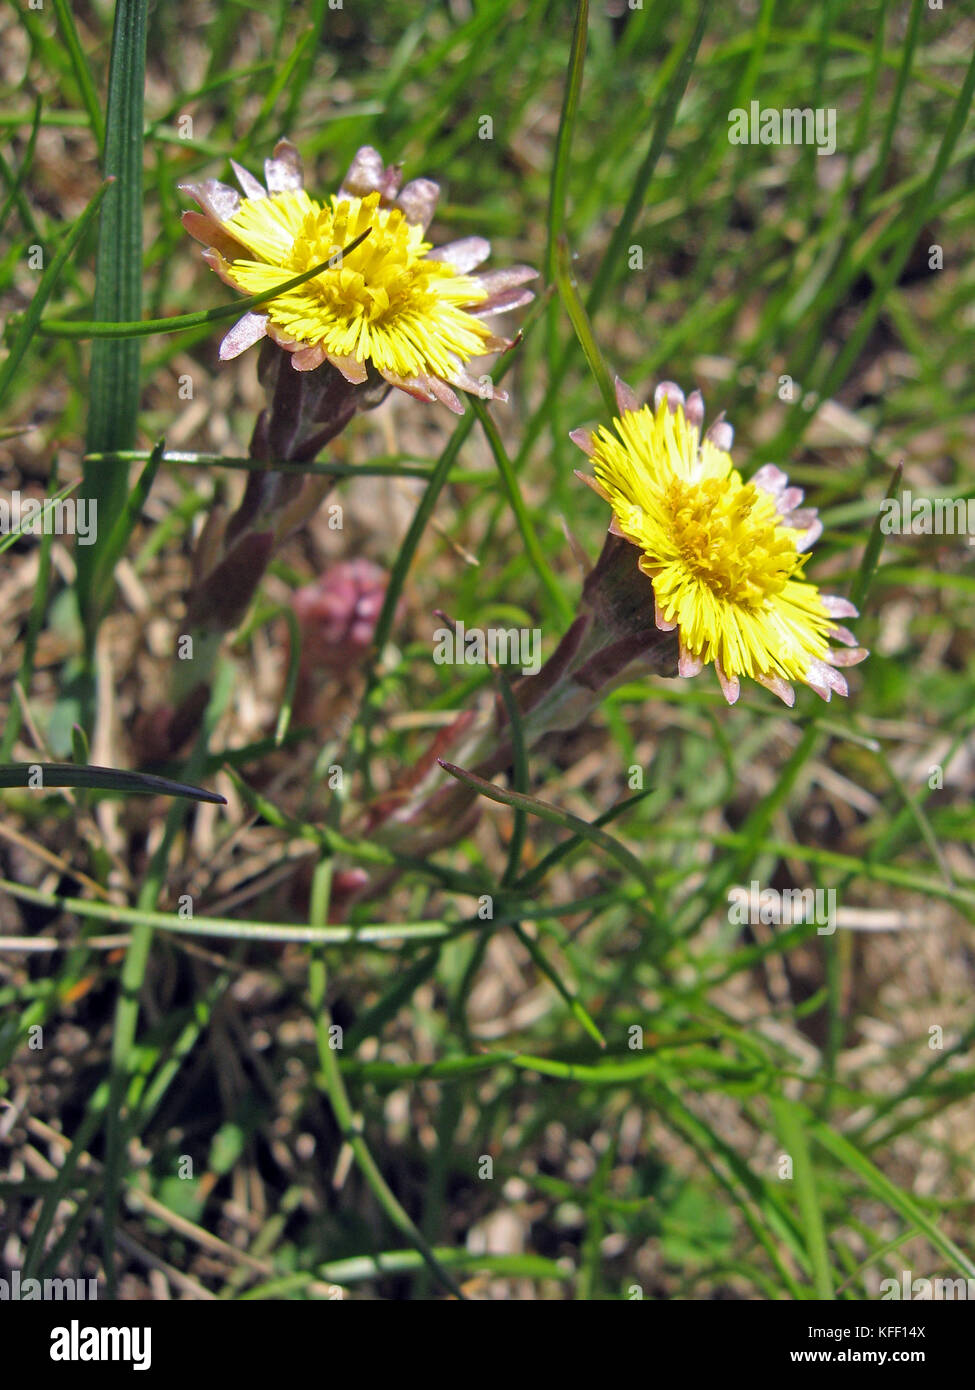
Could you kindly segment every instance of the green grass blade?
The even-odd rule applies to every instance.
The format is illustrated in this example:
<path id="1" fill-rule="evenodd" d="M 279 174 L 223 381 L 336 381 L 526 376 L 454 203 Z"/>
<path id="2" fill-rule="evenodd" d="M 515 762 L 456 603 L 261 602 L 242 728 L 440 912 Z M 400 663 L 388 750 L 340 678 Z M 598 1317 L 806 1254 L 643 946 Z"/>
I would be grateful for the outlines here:
<path id="1" fill-rule="evenodd" d="M 115 180 L 102 206 L 96 260 L 94 310 L 98 321 L 138 319 L 142 303 L 143 141 L 146 33 L 148 0 L 117 0 L 110 62 L 103 162 L 104 175 Z M 88 453 L 130 448 L 134 445 L 140 401 L 140 347 L 136 341 L 97 342 L 92 349 L 86 446 Z M 109 533 L 123 507 L 127 486 L 127 472 L 122 468 L 102 469 L 86 466 L 82 497 L 97 502 L 102 525 Z M 76 548 L 78 604 L 92 641 L 91 589 L 99 547 Z"/>
<path id="2" fill-rule="evenodd" d="M 512 777 L 514 790 L 521 794 L 527 793 L 529 773 L 527 752 L 520 710 L 507 672 L 500 665 L 495 670 L 511 733 L 512 755 Z M 523 807 L 514 807 L 512 832 L 507 861 L 501 880 L 503 887 L 509 887 L 517 876 L 524 844 L 526 829 L 526 814 Z"/>
<path id="3" fill-rule="evenodd" d="M 370 476 L 430 478 L 431 468 L 427 463 L 397 462 L 397 455 L 383 459 L 373 459 L 360 465 L 335 462 L 297 462 L 286 460 L 266 460 L 243 457 L 180 451 L 164 451 L 159 462 L 163 464 L 182 467 L 225 468 L 232 470 L 254 472 L 280 472 L 303 476 L 310 475 L 343 477 Z M 146 463 L 153 456 L 149 450 L 130 450 L 86 456 L 99 462 Z"/>
<path id="4" fill-rule="evenodd" d="M 878 508 L 878 512 L 874 520 L 860 566 L 850 590 L 850 600 L 858 610 L 862 607 L 877 570 L 884 542 L 884 535 L 881 530 L 882 510 Z M 898 464 L 893 473 L 885 495 L 885 500 L 891 499 L 899 488 L 903 473 L 903 464 Z"/>
<path id="5" fill-rule="evenodd" d="M 111 583 L 115 567 L 123 555 L 128 542 L 146 501 L 159 468 L 163 454 L 164 440 L 160 439 L 151 454 L 142 473 L 126 499 L 124 506 L 105 542 L 100 546 L 93 587 L 95 593 L 103 602 L 108 587 Z"/>
<path id="6" fill-rule="evenodd" d="M 30 305 L 20 322 L 8 356 L 0 368 L 0 402 L 14 379 L 32 338 L 38 330 L 44 306 L 50 296 L 61 273 L 110 188 L 106 182 L 99 190 L 65 236 L 62 245 L 44 272 Z"/>
<path id="7" fill-rule="evenodd" d="M 43 541 L 49 541 L 51 533 L 50 519 L 55 515 L 58 503 L 65 498 L 79 486 L 79 479 L 65 485 L 44 500 L 39 515 L 26 521 L 22 516 L 18 526 L 0 538 L 0 555 L 24 536 L 34 534 L 35 524 L 39 526 Z"/>
<path id="8" fill-rule="evenodd" d="M 236 317 L 310 280 L 334 264 L 335 255 L 271 288 L 254 295 L 239 298 L 228 304 L 201 311 L 152 320 L 104 321 L 47 320 L 41 326 L 41 332 L 52 337 L 71 339 L 88 339 L 116 341 L 188 330 L 225 319 Z M 90 447 L 85 457 L 103 459 L 125 451 L 122 445 L 111 445 L 98 452 Z M 341 254 L 346 255 L 360 245 L 371 233 L 368 228 L 343 249 Z"/>
<path id="9" fill-rule="evenodd" d="M 53 0 L 58 22 L 89 122 L 91 131 L 99 149 L 103 148 L 105 136 L 104 121 L 98 96 L 88 63 L 83 51 L 71 11 L 66 0 Z"/>
<path id="10" fill-rule="evenodd" d="M 693 29 L 682 52 L 658 110 L 649 148 L 634 181 L 622 214 L 594 277 L 587 300 L 587 309 L 592 315 L 601 303 L 623 260 L 623 253 L 629 242 L 634 224 L 642 209 L 656 168 L 664 149 L 690 78 L 705 29 L 711 0 L 702 0 Z"/>
<path id="11" fill-rule="evenodd" d="M 25 698 L 30 695 L 37 644 L 47 609 L 51 577 L 51 553 L 54 537 L 52 528 L 46 526 L 42 529 L 37 579 L 25 636 L 23 653 L 17 679 Z M 21 700 L 11 700 L 0 741 L 0 764 L 9 761 L 22 725 L 23 711 Z M 57 501 L 77 487 L 77 481 L 58 490 L 58 459 L 54 458 L 49 483 L 50 500 Z M 5 537 L 0 543 L 0 553 L 10 542 L 10 537 Z"/>
<path id="12" fill-rule="evenodd" d="M 938 1226 L 914 1200 L 911 1196 L 896 1185 L 844 1137 L 822 1122 L 815 1121 L 809 1125 L 808 1133 L 839 1162 L 858 1175 L 874 1195 L 893 1209 L 908 1223 L 917 1227 L 925 1234 L 932 1245 L 968 1278 L 975 1278 L 975 1264 L 952 1240 L 945 1236 Z"/>
<path id="13" fill-rule="evenodd" d="M 611 417 L 615 416 L 618 408 L 612 383 L 598 346 L 572 270 L 568 242 L 561 236 L 556 247 L 555 277 L 560 297 L 565 308 L 580 346 L 600 391 L 605 409 Z"/>
<path id="14" fill-rule="evenodd" d="M 79 767 L 73 764 L 39 763 L 27 764 L 8 764 L 0 766 L 0 788 L 83 788 L 127 794 L 165 795 L 224 805 L 226 801 L 224 797 L 197 787 L 148 774 L 93 766 Z"/>
<path id="15" fill-rule="evenodd" d="M 638 880 L 652 894 L 655 886 L 652 875 L 630 850 L 614 837 L 590 823 L 549 803 L 499 787 L 490 782 L 443 759 L 437 759 L 449 774 L 491 800 L 516 808 L 520 807 L 532 815 L 584 836 L 605 851 Z"/>
<path id="16" fill-rule="evenodd" d="M 573 135 L 582 84 L 588 33 L 589 8 L 588 0 L 578 0 L 570 58 L 564 91 L 551 178 L 548 217 L 548 240 L 546 258 L 546 269 L 549 281 L 555 281 L 558 239 L 564 233 L 568 179 Z"/>
<path id="17" fill-rule="evenodd" d="M 0 234 L 2 232 L 12 208 L 17 205 L 22 217 L 27 211 L 26 224 L 30 223 L 29 209 L 22 193 L 22 186 L 34 160 L 38 132 L 42 123 L 42 102 L 38 96 L 35 105 L 34 115 L 24 156 L 16 175 L 10 176 L 5 161 L 0 158 L 0 171 L 9 185 L 8 194 L 0 211 Z"/>
<path id="18" fill-rule="evenodd" d="M 437 921 L 316 926 L 205 917 L 183 918 L 171 913 L 159 912 L 51 894 L 0 878 L 0 888 L 21 900 L 93 920 L 131 928 L 138 926 L 185 935 L 229 940 L 327 945 L 381 945 L 398 941 L 427 940 L 445 937 L 451 932 L 448 924 Z"/>
<path id="19" fill-rule="evenodd" d="M 831 1300 L 835 1297 L 823 1217 L 805 1127 L 805 1116 L 802 1108 L 781 1097 L 771 1097 L 770 1104 L 784 1148 L 791 1159 L 793 1175 L 817 1297 L 822 1300 Z"/>
<path id="20" fill-rule="evenodd" d="M 562 587 L 545 558 L 535 529 L 521 493 L 513 466 L 505 449 L 496 425 L 485 405 L 475 397 L 471 397 L 471 405 L 481 425 L 497 464 L 504 488 L 513 512 L 528 555 L 538 578 L 548 594 L 555 610 L 567 626 L 573 616 L 573 606 L 567 598 Z"/>

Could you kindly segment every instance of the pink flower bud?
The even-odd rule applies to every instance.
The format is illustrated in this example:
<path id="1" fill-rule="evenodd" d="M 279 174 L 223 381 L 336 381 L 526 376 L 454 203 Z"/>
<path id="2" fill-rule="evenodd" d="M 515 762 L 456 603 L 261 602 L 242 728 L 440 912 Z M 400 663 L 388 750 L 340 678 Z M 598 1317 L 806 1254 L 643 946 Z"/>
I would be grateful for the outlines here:
<path id="1" fill-rule="evenodd" d="M 362 557 L 338 563 L 326 570 L 316 582 L 296 591 L 292 603 L 302 631 L 302 672 L 307 675 L 322 669 L 342 675 L 362 663 L 372 643 L 376 625 L 384 602 L 388 577 L 383 569 Z"/>

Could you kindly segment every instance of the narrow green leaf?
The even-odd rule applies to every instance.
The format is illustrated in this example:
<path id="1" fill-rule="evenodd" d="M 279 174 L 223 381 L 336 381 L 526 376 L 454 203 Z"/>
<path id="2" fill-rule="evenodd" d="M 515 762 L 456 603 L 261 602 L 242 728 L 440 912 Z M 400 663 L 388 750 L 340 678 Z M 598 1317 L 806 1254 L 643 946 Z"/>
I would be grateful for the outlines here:
<path id="1" fill-rule="evenodd" d="M 81 767 L 89 766 L 90 752 L 88 740 L 86 733 L 78 724 L 73 724 L 71 731 L 72 753 L 74 765 Z M 77 807 L 79 816 L 85 814 L 88 808 L 88 789 L 79 787 L 76 799 Z"/>
<path id="2" fill-rule="evenodd" d="M 24 642 L 23 653 L 17 679 L 20 688 L 26 699 L 31 688 L 37 645 L 47 608 L 51 574 L 51 553 L 54 537 L 52 529 L 45 526 L 40 537 L 38 572 Z M 0 764 L 10 759 L 21 728 L 23 713 L 21 701 L 13 698 L 10 703 L 0 740 Z M 59 472 L 58 456 L 54 455 L 49 478 L 49 500 L 56 500 L 76 488 L 77 482 L 69 484 L 62 490 L 58 490 Z M 1 552 L 10 538 L 0 541 Z"/>
<path id="3" fill-rule="evenodd" d="M 575 1018 L 599 1047 L 605 1049 L 607 1045 L 605 1037 L 587 1010 L 575 994 L 564 982 L 541 948 L 538 942 L 526 933 L 520 923 L 514 922 L 512 927 L 519 940 L 528 952 L 539 971 L 550 981 Z"/>
<path id="4" fill-rule="evenodd" d="M 56 15 L 89 122 L 91 131 L 99 148 L 103 146 L 105 137 L 104 122 L 101 106 L 88 63 L 83 51 L 71 11 L 66 0 L 53 0 Z"/>
<path id="5" fill-rule="evenodd" d="M 578 291 L 577 284 L 572 270 L 568 244 L 564 237 L 560 237 L 556 247 L 555 277 L 560 297 L 565 308 L 580 346 L 601 393 L 606 411 L 613 417 L 617 412 L 615 393 L 606 367 L 596 342 L 586 310 Z"/>
<path id="6" fill-rule="evenodd" d="M 34 334 L 38 330 L 44 305 L 50 296 L 61 273 L 82 236 L 93 218 L 109 187 L 107 181 L 101 187 L 83 212 L 65 235 L 59 250 L 44 272 L 30 305 L 19 322 L 17 332 L 7 357 L 0 368 L 0 401 L 4 397 L 14 377 Z"/>
<path id="7" fill-rule="evenodd" d="M 234 456 L 178 451 L 163 451 L 160 460 L 162 464 L 189 467 L 218 468 L 254 472 L 281 472 L 290 474 L 344 477 L 367 476 L 413 477 L 428 478 L 432 468 L 427 464 L 374 459 L 361 465 L 332 462 L 296 462 L 288 460 L 268 460 Z M 153 455 L 144 449 L 85 455 L 91 461 L 103 463 L 122 463 L 147 462 Z"/>
<path id="8" fill-rule="evenodd" d="M 548 241 L 546 259 L 547 272 L 550 283 L 556 278 L 557 242 L 565 228 L 567 187 L 573 135 L 581 90 L 588 34 L 589 0 L 578 0 L 569 65 L 567 71 L 551 178 L 548 217 Z"/>
<path id="9" fill-rule="evenodd" d="M 38 763 L 0 765 L 0 788 L 86 788 L 130 794 L 165 795 L 224 805 L 226 801 L 224 797 L 197 787 L 148 774 L 93 766 L 79 767 L 73 764 Z"/>
<path id="10" fill-rule="evenodd" d="M 353 1256 L 319 1266 L 311 1273 L 285 1275 L 251 1289 L 241 1295 L 242 1300 L 280 1299 L 294 1293 L 314 1281 L 345 1285 L 388 1276 L 418 1271 L 424 1265 L 424 1257 L 416 1250 L 395 1250 L 373 1255 Z M 550 1279 L 565 1283 L 573 1278 L 573 1271 L 562 1264 L 533 1254 L 497 1255 L 479 1254 L 455 1247 L 436 1247 L 432 1252 L 438 1262 L 445 1267 L 475 1272 L 484 1271 L 498 1278 L 527 1279 Z"/>
<path id="11" fill-rule="evenodd" d="M 143 471 L 130 493 L 106 540 L 100 546 L 92 590 L 102 601 L 106 596 L 106 590 L 111 582 L 115 567 L 124 552 L 131 534 L 138 520 L 159 468 L 163 454 L 164 440 L 160 439 L 155 446 Z"/>
<path id="12" fill-rule="evenodd" d="M 173 914 L 50 894 L 0 878 L 0 888 L 22 900 L 76 915 L 86 919 L 130 927 L 141 926 L 183 935 L 247 941 L 333 945 L 380 944 L 391 942 L 442 938 L 449 934 L 449 924 L 436 920 L 395 923 L 368 923 L 356 925 L 309 925 L 237 920 L 201 916 L 185 918 Z"/>
<path id="13" fill-rule="evenodd" d="M 574 835 L 548 852 L 536 865 L 519 879 L 515 886 L 520 892 L 531 892 L 551 869 L 586 842 L 585 837 L 580 835 Z M 612 806 L 593 821 L 592 825 L 599 827 L 607 824 L 651 794 L 653 788 L 645 788 L 634 796 L 626 799 Z"/>
<path id="14" fill-rule="evenodd" d="M 290 723 L 300 667 L 302 640 L 301 629 L 294 609 L 289 606 L 278 609 L 278 615 L 285 617 L 289 630 L 289 657 L 284 688 L 275 733 L 275 742 L 279 747 L 286 738 Z"/>
<path id="15" fill-rule="evenodd" d="M 897 241 L 886 262 L 872 273 L 873 288 L 867 303 L 851 331 L 843 336 L 842 344 L 829 365 L 808 384 L 822 400 L 830 398 L 844 381 L 860 354 L 890 294 L 899 279 L 928 218 L 951 155 L 970 114 L 975 87 L 975 53 L 973 53 L 965 77 L 945 126 L 939 147 L 917 196 L 904 201 L 903 209 L 897 220 Z M 774 458 L 788 454 L 802 436 L 813 417 L 811 412 L 800 410 L 789 413 L 782 431 L 766 446 Z M 916 7 L 921 8 L 921 0 L 915 0 Z"/>
<path id="16" fill-rule="evenodd" d="M 252 125 L 248 127 L 246 134 L 236 145 L 237 158 L 254 142 L 255 132 L 261 130 L 274 108 L 281 93 L 288 88 L 293 79 L 293 75 L 309 47 L 317 37 L 318 29 L 312 25 L 298 39 L 286 60 L 280 64 L 268 88 L 260 109 Z"/>
<path id="17" fill-rule="evenodd" d="M 17 204 L 23 218 L 25 210 L 29 213 L 29 208 L 24 199 L 22 192 L 22 186 L 26 177 L 32 166 L 38 132 L 42 123 L 42 102 L 39 96 L 35 104 L 34 115 L 24 155 L 16 175 L 9 180 L 9 192 L 0 211 L 0 232 L 2 232 L 12 207 Z M 6 177 L 7 171 L 5 162 L 0 157 L 0 168 Z M 32 219 L 28 216 L 25 220 L 29 223 Z"/>
<path id="18" fill-rule="evenodd" d="M 808 1253 L 813 1272 L 817 1298 L 828 1301 L 834 1298 L 833 1281 L 823 1218 L 805 1126 L 806 1113 L 803 1108 L 781 1096 L 772 1096 L 768 1101 L 777 1122 L 783 1146 L 792 1161 L 792 1170 Z"/>
<path id="19" fill-rule="evenodd" d="M 815 1121 L 809 1125 L 809 1134 L 840 1162 L 861 1178 L 873 1194 L 899 1214 L 904 1220 L 920 1229 L 938 1251 L 948 1259 L 968 1278 L 975 1278 L 975 1264 L 927 1215 L 911 1196 L 896 1185 L 845 1138 L 823 1122 Z"/>
<path id="20" fill-rule="evenodd" d="M 43 539 L 50 539 L 50 520 L 56 512 L 57 504 L 78 487 L 80 480 L 74 480 L 44 500 L 39 514 L 29 520 L 26 529 L 23 517 L 17 527 L 0 537 L 0 555 L 25 535 L 33 535 L 38 526 Z"/>
<path id="21" fill-rule="evenodd" d="M 139 318 L 142 294 L 143 144 L 146 30 L 148 0 L 116 0 L 106 111 L 103 172 L 114 181 L 101 210 L 96 258 L 94 316 L 99 322 Z M 134 443 L 140 400 L 140 347 L 136 341 L 97 342 L 92 351 L 89 385 L 89 413 L 85 448 L 90 452 L 130 448 Z M 128 479 L 124 469 L 96 469 L 89 465 L 84 469 L 83 500 L 96 502 L 101 525 L 110 532 L 123 505 Z M 78 604 L 88 629 L 89 648 L 93 639 L 94 614 L 90 612 L 91 586 L 97 561 L 97 547 L 76 547 Z"/>
<path id="22" fill-rule="evenodd" d="M 860 609 L 875 576 L 884 542 L 884 536 L 880 528 L 882 509 L 878 509 L 861 562 L 859 569 L 850 590 L 850 600 L 856 608 Z M 904 465 L 900 463 L 895 468 L 883 500 L 891 499 L 900 486 Z"/>
<path id="23" fill-rule="evenodd" d="M 658 162 L 664 150 L 692 71 L 703 36 L 710 7 L 710 0 L 702 0 L 693 30 L 677 62 L 676 69 L 659 106 L 649 147 L 631 188 L 626 204 L 593 280 L 587 300 L 587 308 L 590 315 L 595 314 L 621 263 L 624 249 L 628 246 L 634 224 L 642 208 Z"/>
<path id="24" fill-rule="evenodd" d="M 531 814 L 581 835 L 599 846 L 644 885 L 651 894 L 655 891 L 653 878 L 646 868 L 626 846 L 593 824 L 544 801 L 504 789 L 443 759 L 437 759 L 445 771 L 491 800 L 514 807 L 521 807 Z"/>
<path id="25" fill-rule="evenodd" d="M 520 490 L 515 472 L 494 421 L 483 402 L 472 396 L 471 405 L 478 418 L 498 467 L 505 490 L 531 563 L 539 579 L 566 625 L 573 619 L 573 607 L 567 598 L 560 583 L 546 560 Z"/>
<path id="26" fill-rule="evenodd" d="M 507 673 L 503 667 L 497 666 L 495 670 L 511 732 L 513 779 L 514 791 L 523 794 L 528 791 L 528 758 L 520 710 Z M 523 807 L 514 807 L 513 827 L 506 866 L 501 881 L 504 887 L 510 886 L 517 876 L 523 848 L 526 829 L 526 814 Z"/>
<path id="27" fill-rule="evenodd" d="M 120 340 L 183 331 L 228 318 L 237 317 L 315 277 L 334 264 L 334 256 L 258 294 L 239 298 L 228 304 L 202 311 L 153 320 L 105 321 L 46 320 L 41 326 L 40 332 L 52 337 L 75 339 Z M 88 458 L 101 458 L 120 451 L 124 452 L 128 446 L 106 445 L 96 449 L 89 440 Z M 350 253 L 370 235 L 370 227 L 341 250 L 343 255 Z"/>

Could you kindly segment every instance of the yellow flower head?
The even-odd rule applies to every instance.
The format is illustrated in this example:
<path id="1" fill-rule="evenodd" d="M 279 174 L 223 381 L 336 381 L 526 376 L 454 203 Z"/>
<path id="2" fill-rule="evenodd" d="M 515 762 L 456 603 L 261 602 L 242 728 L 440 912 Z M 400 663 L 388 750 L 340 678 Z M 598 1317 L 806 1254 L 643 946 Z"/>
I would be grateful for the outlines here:
<path id="1" fill-rule="evenodd" d="M 776 466 L 766 465 L 747 483 L 734 468 L 730 454 L 732 427 L 720 420 L 701 439 L 704 405 L 697 391 L 688 398 L 670 382 L 657 387 L 653 407 L 640 406 L 628 386 L 616 383 L 620 417 L 614 421 L 615 434 L 601 425 L 596 433 L 575 430 L 572 437 L 591 459 L 596 479 L 584 478 L 614 509 L 611 529 L 641 549 L 639 567 L 652 583 L 657 628 L 679 631 L 681 676 L 693 676 L 712 661 L 729 704 L 738 699 L 742 675 L 757 680 L 790 705 L 794 703 L 793 681 L 805 683 L 828 701 L 832 692 L 847 695 L 847 682 L 835 667 L 853 665 L 868 655 L 835 619 L 857 613 L 846 599 L 823 594 L 804 577 L 805 553 L 823 530 L 814 509 L 799 510 L 803 495 Z M 830 638 L 840 641 L 846 650 L 830 647 Z"/>
<path id="2" fill-rule="evenodd" d="M 354 384 L 364 383 L 371 372 L 423 400 L 440 400 L 459 413 L 463 409 L 453 387 L 504 400 L 485 376 L 475 380 L 464 368 L 473 357 L 511 346 L 485 326 L 484 318 L 524 305 L 534 296 L 522 286 L 537 273 L 527 267 L 472 274 L 490 253 L 489 242 L 473 236 L 435 250 L 424 236 L 439 194 L 437 185 L 421 178 L 401 188 L 398 170 L 385 166 L 375 149 L 360 149 L 337 195 L 319 203 L 305 192 L 298 150 L 283 140 L 265 165 L 267 188 L 235 163 L 234 168 L 245 196 L 214 180 L 184 185 L 204 211 L 183 214 L 185 227 L 209 248 L 204 257 L 226 283 L 247 294 L 261 293 L 317 265 L 331 262 L 321 273 L 241 318 L 221 344 L 221 358 L 234 357 L 266 335 L 290 352 L 293 367 L 304 372 L 329 362 Z M 344 256 L 342 250 L 368 230 L 365 240 Z"/>

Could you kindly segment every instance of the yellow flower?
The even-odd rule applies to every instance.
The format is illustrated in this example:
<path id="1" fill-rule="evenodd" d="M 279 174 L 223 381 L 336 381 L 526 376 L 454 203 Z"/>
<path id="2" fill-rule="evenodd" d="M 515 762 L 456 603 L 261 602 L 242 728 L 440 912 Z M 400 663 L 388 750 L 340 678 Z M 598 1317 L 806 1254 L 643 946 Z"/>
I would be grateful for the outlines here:
<path id="1" fill-rule="evenodd" d="M 214 180 L 183 185 L 204 211 L 183 213 L 186 229 L 208 247 L 204 258 L 226 283 L 248 294 L 260 293 L 314 266 L 335 259 L 321 274 L 243 316 L 223 341 L 220 356 L 231 359 L 267 335 L 289 352 L 295 370 L 312 371 L 327 361 L 357 386 L 376 376 L 424 400 L 438 399 L 460 414 L 463 408 L 453 387 L 504 400 L 487 377 L 474 378 L 465 369 L 471 358 L 510 347 L 509 341 L 494 334 L 482 320 L 528 303 L 534 295 L 522 287 L 537 274 L 526 267 L 472 274 L 491 252 L 488 241 L 472 236 L 435 250 L 424 234 L 436 206 L 439 186 L 422 178 L 401 187 L 398 169 L 386 168 L 375 149 L 360 149 L 337 195 L 319 203 L 305 192 L 298 150 L 283 140 L 266 163 L 266 189 L 247 171 L 233 164 L 244 195 Z M 368 228 L 367 238 L 346 256 L 339 253 Z"/>
<path id="2" fill-rule="evenodd" d="M 629 387 L 617 381 L 620 417 L 614 421 L 615 434 L 601 425 L 596 433 L 573 431 L 572 438 L 590 456 L 596 479 L 579 475 L 613 507 L 612 530 L 641 549 L 639 567 L 652 583 L 657 628 L 678 631 L 680 645 L 679 674 L 690 677 L 713 661 L 724 696 L 732 704 L 739 697 L 741 676 L 757 680 L 791 706 L 796 696 L 791 681 L 806 683 L 828 702 L 832 692 L 848 695 L 847 681 L 835 667 L 854 665 L 868 654 L 836 619 L 857 614 L 848 600 L 822 593 L 804 576 L 805 554 L 823 530 L 814 509 L 799 509 L 803 495 L 774 464 L 764 466 L 746 483 L 735 469 L 729 452 L 733 430 L 721 419 L 701 438 L 705 405 L 698 391 L 687 398 L 670 382 L 657 387 L 652 408 L 640 405 Z M 845 649 L 831 648 L 830 639 L 838 640 Z"/>

